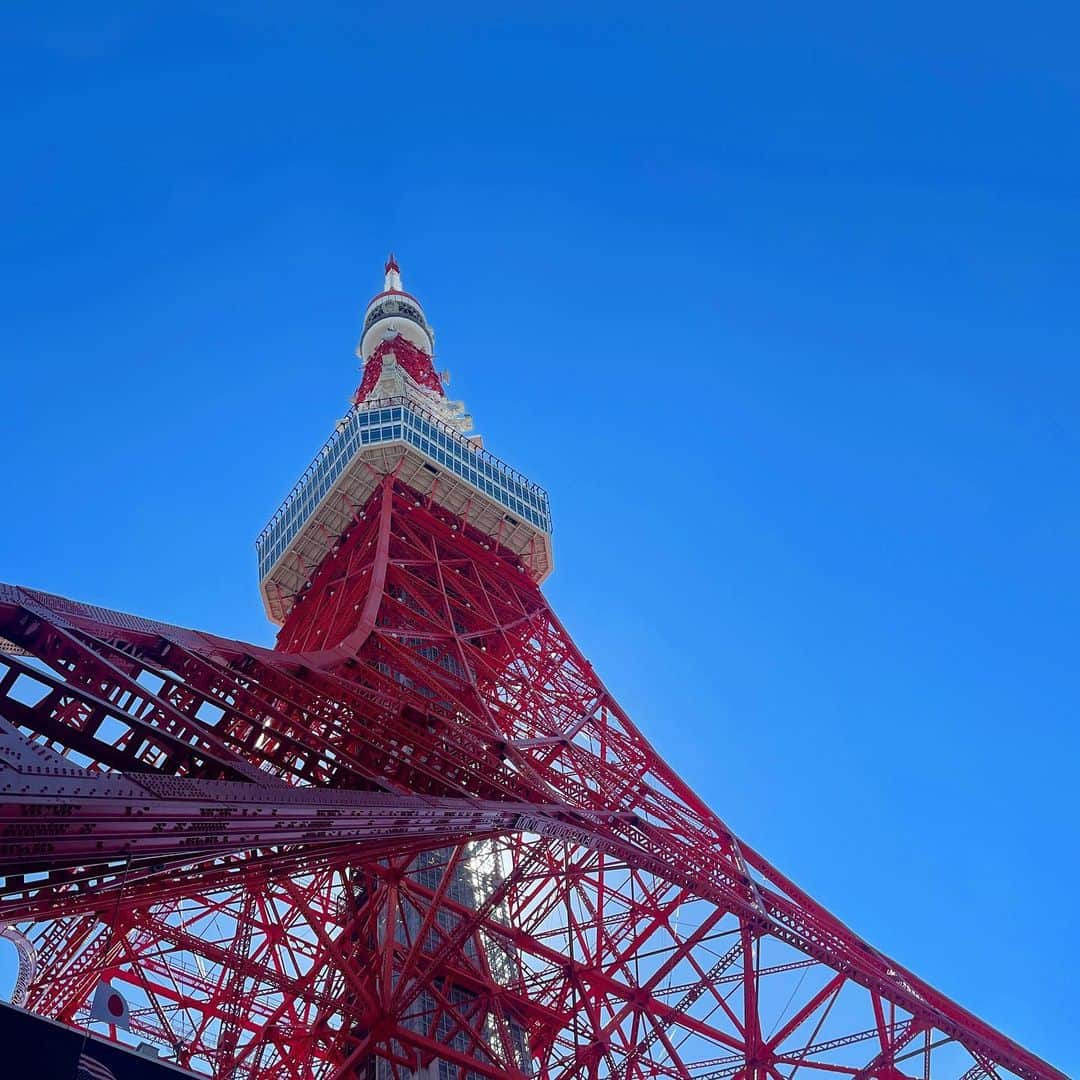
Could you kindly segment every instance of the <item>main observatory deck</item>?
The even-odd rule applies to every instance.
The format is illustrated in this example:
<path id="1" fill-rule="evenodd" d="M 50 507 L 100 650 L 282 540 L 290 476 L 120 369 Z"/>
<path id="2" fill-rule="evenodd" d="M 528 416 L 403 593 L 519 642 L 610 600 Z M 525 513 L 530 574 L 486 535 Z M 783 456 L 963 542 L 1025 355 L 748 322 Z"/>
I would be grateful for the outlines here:
<path id="1" fill-rule="evenodd" d="M 270 620 L 282 624 L 298 593 L 376 486 L 378 476 L 397 470 L 402 481 L 521 556 L 532 577 L 539 582 L 552 572 L 550 506 L 546 491 L 407 397 L 399 397 L 361 403 L 345 416 L 256 540 L 261 595 Z"/>

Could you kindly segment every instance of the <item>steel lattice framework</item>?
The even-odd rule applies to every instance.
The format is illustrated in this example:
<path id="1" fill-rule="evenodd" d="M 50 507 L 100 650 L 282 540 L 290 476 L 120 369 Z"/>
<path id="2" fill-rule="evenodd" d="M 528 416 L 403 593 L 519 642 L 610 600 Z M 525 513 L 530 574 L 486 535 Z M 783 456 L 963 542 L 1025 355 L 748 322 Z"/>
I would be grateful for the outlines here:
<path id="1" fill-rule="evenodd" d="M 172 1048 L 177 1062 L 223 1077 L 407 1076 L 440 1060 L 443 1075 L 778 1080 L 834 1074 L 851 1079 L 1065 1080 L 1063 1075 L 867 944 L 732 833 L 656 754 L 580 653 L 517 557 L 388 474 L 354 515 L 283 626 L 275 651 L 92 607 L 21 588 L 0 586 L 0 780 L 3 784 L 0 918 L 32 939 L 39 963 L 27 1004 L 43 1014 L 77 1021 L 103 973 L 130 998 L 133 1032 Z M 455 886 L 469 865 L 469 896 Z"/>

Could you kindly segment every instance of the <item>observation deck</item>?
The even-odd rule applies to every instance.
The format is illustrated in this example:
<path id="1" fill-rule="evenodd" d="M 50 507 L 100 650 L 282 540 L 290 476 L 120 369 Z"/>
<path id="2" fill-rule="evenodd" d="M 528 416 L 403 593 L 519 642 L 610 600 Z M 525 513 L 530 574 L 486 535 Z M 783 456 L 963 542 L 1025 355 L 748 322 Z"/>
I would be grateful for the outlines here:
<path id="1" fill-rule="evenodd" d="M 401 481 L 519 556 L 533 579 L 541 583 L 552 571 L 550 506 L 547 492 L 408 397 L 395 397 L 359 403 L 344 417 L 256 540 L 260 590 L 268 617 L 277 624 L 283 623 L 300 591 L 377 486 L 379 476 L 396 471 Z"/>

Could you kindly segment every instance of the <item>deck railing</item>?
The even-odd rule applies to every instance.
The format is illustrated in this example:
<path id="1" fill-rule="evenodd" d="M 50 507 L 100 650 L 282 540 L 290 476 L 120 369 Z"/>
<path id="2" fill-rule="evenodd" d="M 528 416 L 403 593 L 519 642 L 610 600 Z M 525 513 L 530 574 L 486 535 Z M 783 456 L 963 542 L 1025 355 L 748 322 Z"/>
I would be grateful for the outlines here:
<path id="1" fill-rule="evenodd" d="M 520 518 L 546 533 L 551 533 L 550 507 L 547 492 L 408 397 L 396 397 L 365 402 L 350 409 L 256 539 L 260 581 L 267 575 L 358 452 L 366 446 L 398 441 L 404 441 Z"/>

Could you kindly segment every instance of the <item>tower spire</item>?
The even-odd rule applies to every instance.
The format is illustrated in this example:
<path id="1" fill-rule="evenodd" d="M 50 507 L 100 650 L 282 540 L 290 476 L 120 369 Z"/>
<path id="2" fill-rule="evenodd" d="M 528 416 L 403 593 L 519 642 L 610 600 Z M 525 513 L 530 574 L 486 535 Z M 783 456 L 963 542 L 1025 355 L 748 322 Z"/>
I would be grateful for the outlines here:
<path id="1" fill-rule="evenodd" d="M 389 292 L 400 292 L 404 291 L 400 274 L 400 267 L 393 252 L 389 252 L 384 268 L 385 276 L 384 291 Z"/>
<path id="2" fill-rule="evenodd" d="M 402 336 L 430 358 L 434 352 L 434 335 L 427 321 L 420 301 L 404 289 L 399 264 L 394 253 L 390 252 L 383 267 L 385 275 L 383 289 L 372 298 L 366 308 L 361 339 L 356 354 L 366 363 L 380 343 L 391 336 Z"/>
<path id="3" fill-rule="evenodd" d="M 363 378 L 353 400 L 355 405 L 370 399 L 406 396 L 424 398 L 426 408 L 434 411 L 441 420 L 463 433 L 472 429 L 472 418 L 465 413 L 463 402 L 447 400 L 442 382 L 433 365 L 434 332 L 427 321 L 420 299 L 403 289 L 399 265 L 392 251 L 384 264 L 384 288 L 367 304 L 357 355 L 363 362 Z"/>

